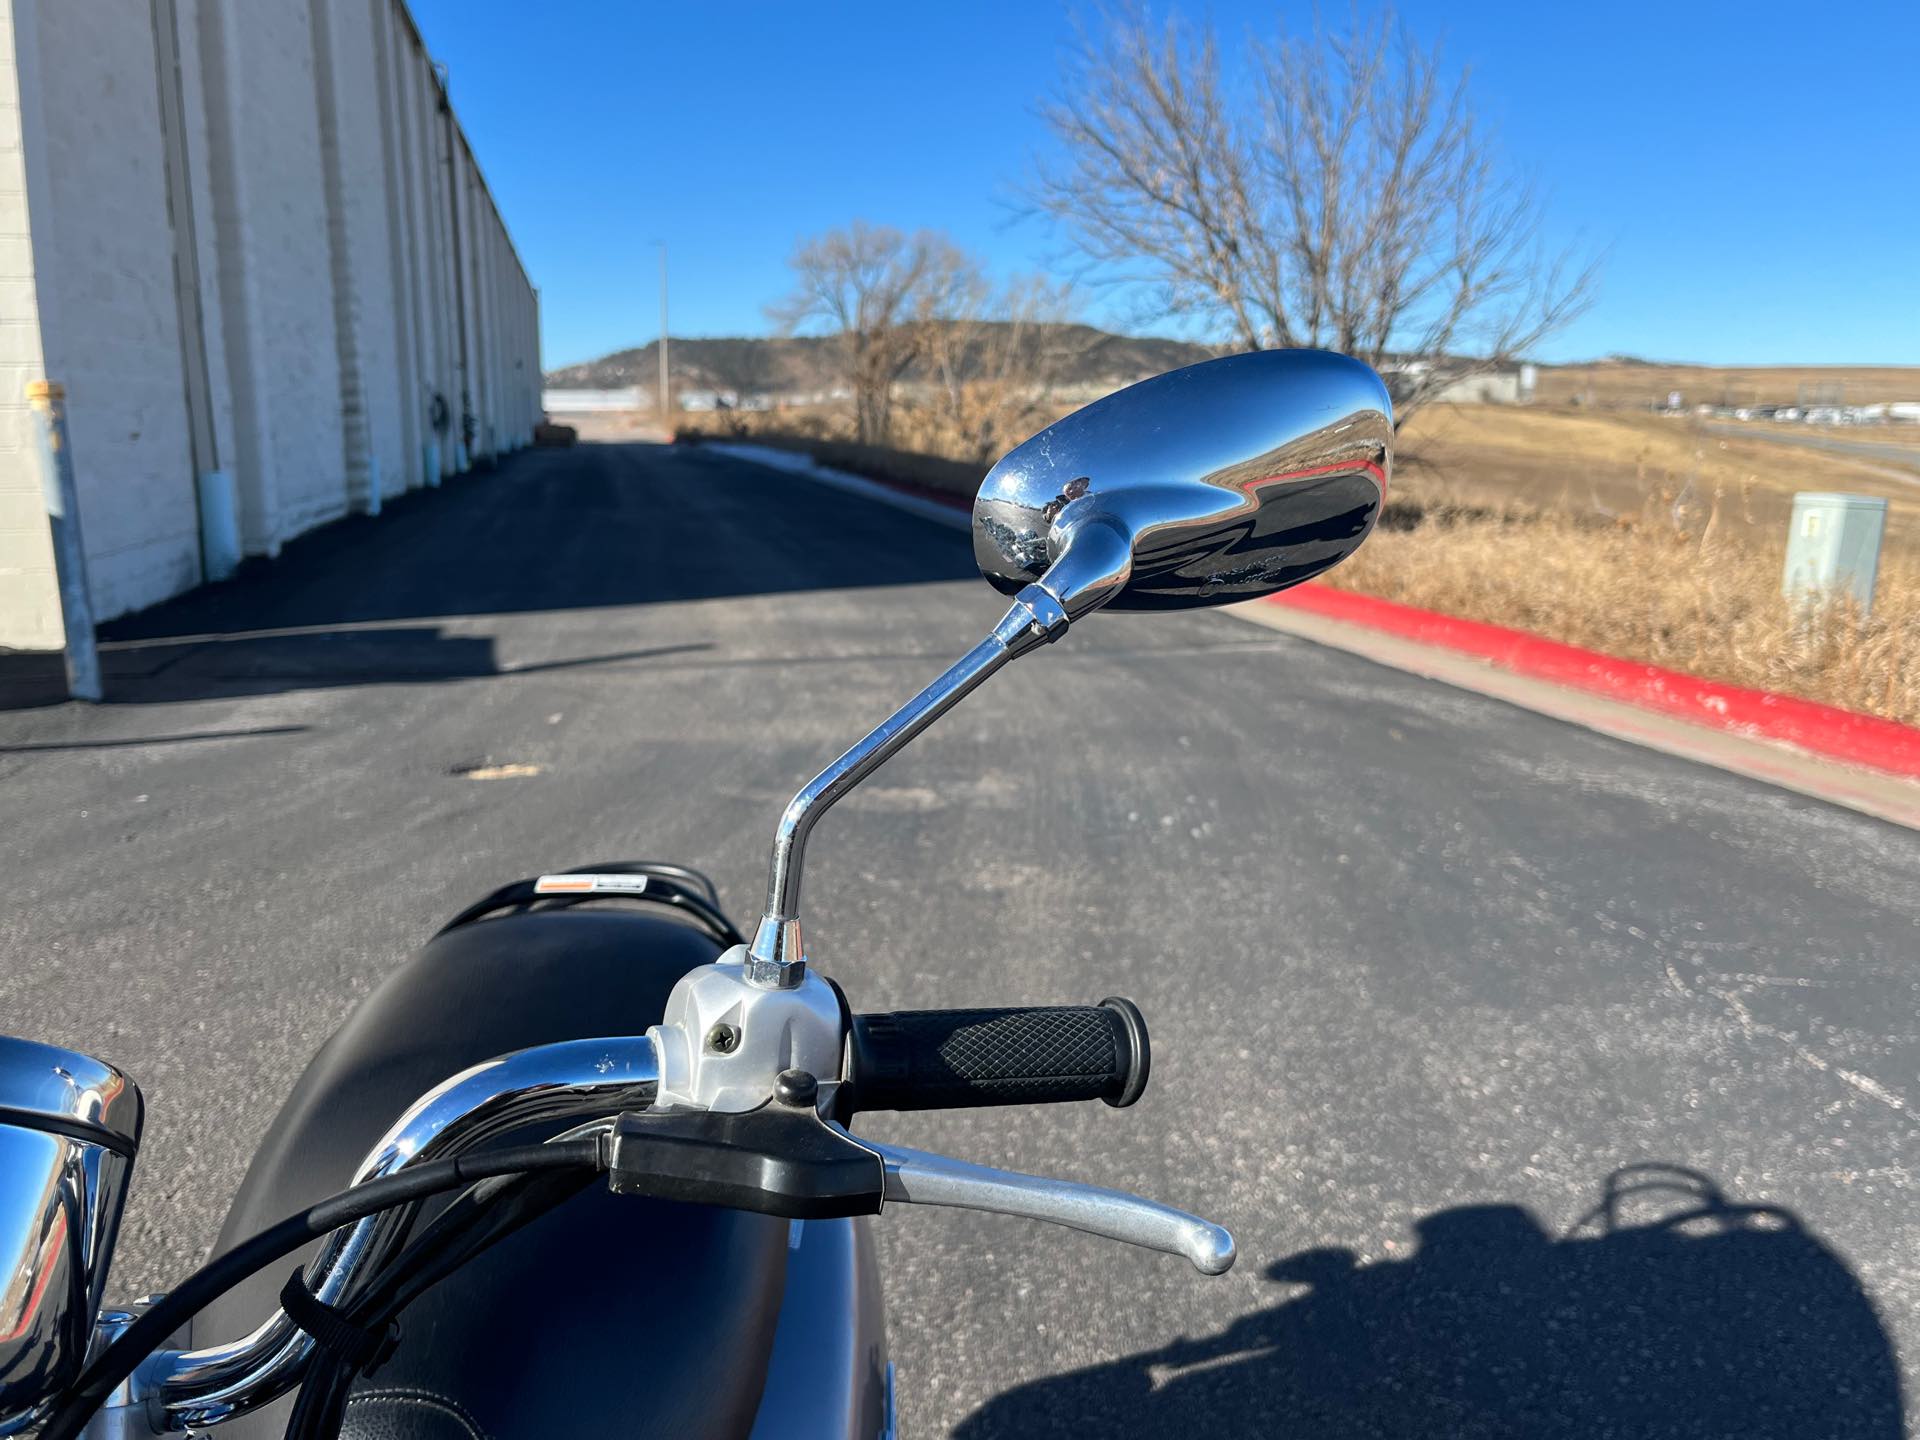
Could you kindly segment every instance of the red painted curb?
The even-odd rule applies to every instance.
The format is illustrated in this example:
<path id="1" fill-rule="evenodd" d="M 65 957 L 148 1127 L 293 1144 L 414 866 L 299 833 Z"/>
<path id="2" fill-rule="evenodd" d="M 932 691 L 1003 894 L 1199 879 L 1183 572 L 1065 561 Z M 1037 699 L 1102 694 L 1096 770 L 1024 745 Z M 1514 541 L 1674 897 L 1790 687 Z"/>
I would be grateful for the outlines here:
<path id="1" fill-rule="evenodd" d="M 848 472 L 904 494 L 938 504 L 962 514 L 972 515 L 972 499 L 955 496 L 951 492 L 940 490 L 914 482 L 892 478 L 880 478 L 857 471 Z"/>
<path id="2" fill-rule="evenodd" d="M 1779 694 L 1716 682 L 1570 645 L 1518 630 L 1450 616 L 1367 595 L 1310 583 L 1267 597 L 1271 602 L 1487 660 L 1504 669 L 1616 699 L 1725 731 L 1788 743 L 1813 753 L 1907 777 L 1920 777 L 1920 729 L 1877 717 Z"/>

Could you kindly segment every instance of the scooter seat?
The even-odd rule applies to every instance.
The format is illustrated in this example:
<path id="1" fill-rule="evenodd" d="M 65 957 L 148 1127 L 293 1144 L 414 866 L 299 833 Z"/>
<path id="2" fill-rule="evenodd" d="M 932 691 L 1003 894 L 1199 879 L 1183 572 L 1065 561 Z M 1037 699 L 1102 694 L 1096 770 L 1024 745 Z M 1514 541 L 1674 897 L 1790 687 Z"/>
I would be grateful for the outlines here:
<path id="1" fill-rule="evenodd" d="M 342 1434 L 352 1440 L 547 1440 L 576 1435 L 699 1439 L 747 1435 L 758 1409 L 785 1283 L 788 1224 L 760 1215 L 622 1197 L 594 1186 L 495 1246 L 429 1291 L 405 1312 L 397 1352 L 351 1393 Z M 220 1250 L 346 1185 L 359 1162 L 401 1112 L 428 1089 L 458 1071 L 509 1051 L 567 1039 L 639 1033 L 658 1021 L 673 983 L 717 953 L 710 937 L 666 913 L 581 907 L 476 921 L 438 938 L 374 989 L 314 1058 L 267 1134 L 225 1221 Z M 242 1336 L 270 1312 L 294 1261 L 239 1286 L 195 1320 L 195 1345 Z M 292 1404 L 287 1398 L 220 1429 L 223 1435 L 281 1435 Z"/>

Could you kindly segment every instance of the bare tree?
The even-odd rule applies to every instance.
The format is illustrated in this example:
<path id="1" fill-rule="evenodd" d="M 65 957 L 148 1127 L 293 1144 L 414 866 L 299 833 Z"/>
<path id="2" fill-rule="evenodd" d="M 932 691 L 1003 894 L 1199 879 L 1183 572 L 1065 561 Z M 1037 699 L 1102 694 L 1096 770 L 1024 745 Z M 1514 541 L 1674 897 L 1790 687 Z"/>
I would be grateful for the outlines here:
<path id="1" fill-rule="evenodd" d="M 1505 172 L 1470 103 L 1466 74 L 1449 79 L 1438 47 L 1421 49 L 1389 10 L 1336 34 L 1323 28 L 1248 47 L 1246 73 L 1226 76 L 1214 32 L 1132 10 L 1107 14 L 1100 34 L 1084 35 L 1044 116 L 1065 158 L 1036 172 L 1030 197 L 1106 276 L 1149 284 L 1164 315 L 1197 319 L 1248 349 L 1305 346 L 1336 348 L 1390 371 L 1400 420 L 1441 385 L 1462 374 L 1507 365 L 1582 312 L 1593 297 L 1597 263 L 1542 251 L 1537 196 Z"/>
<path id="2" fill-rule="evenodd" d="M 730 433 L 741 434 L 747 428 L 743 413 L 765 408 L 783 381 L 775 344 L 757 338 L 734 338 L 697 342 L 702 372 L 716 392 L 716 409 L 724 413 L 724 422 Z"/>
<path id="3" fill-rule="evenodd" d="M 820 320 L 835 328 L 841 344 L 847 381 L 854 401 L 858 439 L 866 443 L 884 443 L 889 436 L 894 387 L 925 350 L 929 322 L 952 307 L 954 297 L 978 274 L 973 262 L 944 237 L 926 230 L 912 234 L 859 222 L 801 242 L 790 260 L 796 287 L 787 299 L 769 308 L 769 315 L 788 332 L 809 321 Z"/>
<path id="4" fill-rule="evenodd" d="M 986 463 L 1055 417 L 1053 395 L 1089 333 L 1066 327 L 1071 301 L 1067 289 L 1040 277 L 1019 277 L 997 289 L 977 268 L 964 276 L 948 291 L 946 314 L 928 326 L 923 359 L 926 403 L 938 419 L 942 453 Z"/>

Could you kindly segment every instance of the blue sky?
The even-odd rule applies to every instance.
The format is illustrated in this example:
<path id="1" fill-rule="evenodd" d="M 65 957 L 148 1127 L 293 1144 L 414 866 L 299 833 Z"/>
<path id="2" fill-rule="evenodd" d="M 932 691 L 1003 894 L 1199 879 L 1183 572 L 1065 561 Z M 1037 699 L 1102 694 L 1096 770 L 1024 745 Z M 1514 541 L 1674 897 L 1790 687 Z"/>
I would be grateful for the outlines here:
<path id="1" fill-rule="evenodd" d="M 1060 254 L 1060 237 L 1013 213 L 1013 190 L 1048 140 L 1034 113 L 1073 34 L 1069 9 L 1038 3 L 831 0 L 678 4 L 575 0 L 411 0 L 431 50 L 449 66 L 455 104 L 542 297 L 545 363 L 557 366 L 651 339 L 657 332 L 655 240 L 670 245 L 674 334 L 765 333 L 764 304 L 784 292 L 794 240 L 853 219 L 944 230 L 1003 273 L 1041 269 Z M 1419 36 L 1444 39 L 1450 60 L 1472 66 L 1474 93 L 1511 159 L 1547 196 L 1550 237 L 1608 251 L 1599 304 L 1541 352 L 1549 360 L 1620 353 L 1724 363 L 1920 363 L 1920 2 L 1881 0 L 1840 5 L 1408 3 L 1400 11 Z M 1310 23 L 1310 5 L 1214 0 L 1187 13 L 1211 13 L 1225 41 Z M 1125 319 L 1119 296 L 1089 295 L 1083 309 L 1095 324 Z"/>

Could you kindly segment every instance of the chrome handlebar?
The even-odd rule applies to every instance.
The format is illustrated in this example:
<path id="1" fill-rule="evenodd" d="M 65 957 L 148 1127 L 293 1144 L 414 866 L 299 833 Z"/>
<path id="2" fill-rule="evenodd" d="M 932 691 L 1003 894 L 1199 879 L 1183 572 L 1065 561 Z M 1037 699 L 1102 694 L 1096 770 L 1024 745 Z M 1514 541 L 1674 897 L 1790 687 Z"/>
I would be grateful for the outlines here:
<path id="1" fill-rule="evenodd" d="M 355 1184 L 397 1173 L 409 1165 L 459 1155 L 500 1134 L 531 1124 L 574 1121 L 567 1139 L 610 1127 L 617 1112 L 647 1110 L 661 1095 L 661 1054 L 652 1036 L 562 1042 L 509 1054 L 454 1075 L 413 1104 L 369 1153 L 354 1175 Z M 1040 1220 L 1188 1259 L 1205 1274 L 1220 1274 L 1234 1262 L 1233 1238 L 1219 1226 L 1130 1194 L 983 1167 L 916 1150 L 860 1142 L 883 1161 L 882 1203 L 926 1204 L 976 1209 Z M 237 1341 L 196 1350 L 158 1352 L 141 1366 L 121 1397 L 166 1432 L 211 1425 L 270 1402 L 297 1384 L 314 1343 L 280 1308 L 255 1330 Z M 391 1232 L 392 1211 L 332 1233 L 307 1271 L 316 1298 L 330 1305 L 350 1296 Z M 775 1013 L 801 1003 L 796 991 L 758 991 L 759 1005 Z M 707 972 L 738 971 L 737 964 L 702 967 L 680 981 L 683 988 Z"/>
<path id="2" fill-rule="evenodd" d="M 392 1174 L 411 1164 L 454 1156 L 522 1125 L 564 1120 L 607 1122 L 606 1117 L 624 1109 L 643 1109 L 654 1101 L 659 1073 L 653 1043 L 645 1036 L 563 1042 L 512 1053 L 454 1075 L 416 1101 L 367 1155 L 354 1175 L 355 1184 Z M 158 1411 L 166 1431 L 211 1424 L 272 1401 L 296 1384 L 314 1341 L 278 1308 L 259 1328 L 240 1340 L 204 1349 L 157 1352 L 135 1375 L 130 1397 Z M 371 1216 L 329 1236 L 307 1273 L 317 1299 L 331 1305 L 347 1295 L 388 1230 L 390 1215 Z"/>

